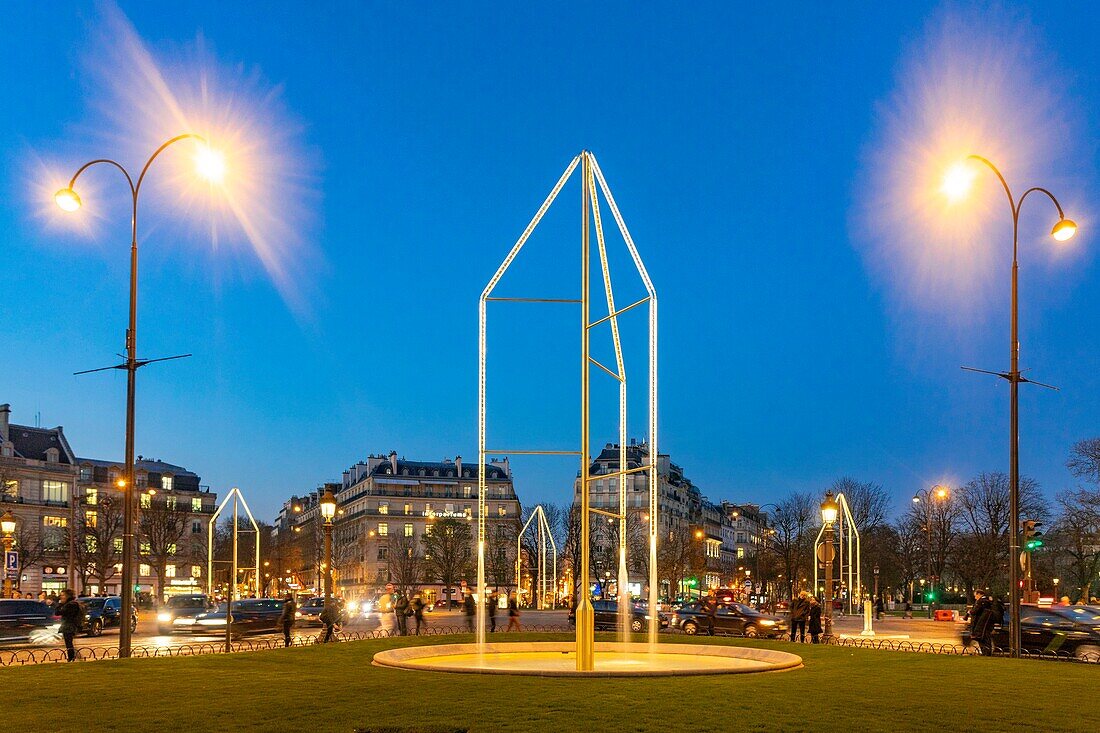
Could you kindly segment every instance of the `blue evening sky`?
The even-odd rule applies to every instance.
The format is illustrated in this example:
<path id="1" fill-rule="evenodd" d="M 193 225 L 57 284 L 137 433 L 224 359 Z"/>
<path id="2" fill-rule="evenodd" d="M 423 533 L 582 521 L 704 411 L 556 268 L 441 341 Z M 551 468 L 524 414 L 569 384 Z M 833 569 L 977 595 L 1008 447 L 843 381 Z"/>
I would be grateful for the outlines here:
<path id="1" fill-rule="evenodd" d="M 268 519 L 290 493 L 308 491 L 372 452 L 396 451 L 411 459 L 476 458 L 477 297 L 568 161 L 583 147 L 595 151 L 661 295 L 661 446 L 711 498 L 765 503 L 798 489 L 822 492 L 833 478 L 846 474 L 886 485 L 900 509 L 916 489 L 1007 467 L 1007 384 L 959 370 L 961 364 L 1007 369 L 1007 213 L 1000 199 L 986 237 L 1002 248 L 987 269 L 968 273 L 975 295 L 929 307 L 911 287 L 904 256 L 883 268 L 873 219 L 856 199 L 881 193 L 868 172 L 898 129 L 883 122 L 906 75 L 935 65 L 937 24 L 954 12 L 1010 29 L 1069 112 L 1070 122 L 1028 131 L 1037 139 L 1051 136 L 1076 173 L 1065 177 L 1052 159 L 1005 172 L 1016 185 L 1054 185 L 1083 231 L 1061 255 L 1046 234 L 1055 216 L 1043 201 L 1029 201 L 1022 224 L 1023 366 L 1062 391 L 1023 390 L 1022 468 L 1052 493 L 1072 484 L 1063 462 L 1073 441 L 1100 434 L 1100 264 L 1095 176 L 1100 57 L 1098 13 L 1088 3 L 1032 3 L 1030 9 L 916 3 L 654 5 L 650 3 L 270 3 L 123 3 L 120 8 L 168 79 L 198 76 L 202 64 L 233 93 L 234 109 L 285 132 L 266 147 L 281 163 L 245 184 L 240 202 L 284 223 L 269 234 L 288 250 L 283 276 L 273 279 L 237 230 L 188 224 L 167 192 L 171 182 L 152 173 L 142 233 L 140 352 L 148 358 L 192 351 L 193 358 L 146 368 L 139 375 L 137 453 L 188 466 L 220 493 L 237 484 Z M 124 374 L 73 375 L 75 370 L 110 364 L 121 349 L 126 314 L 128 230 L 125 202 L 105 193 L 122 183 L 104 169 L 88 179 L 108 199 L 76 215 L 99 218 L 85 234 L 44 216 L 56 176 L 95 156 L 118 155 L 134 167 L 148 133 L 147 110 L 125 107 L 132 71 L 102 50 L 113 46 L 112 6 L 57 2 L 11 5 L 0 32 L 2 166 L 0 170 L 0 402 L 11 402 L 14 422 L 63 426 L 79 456 L 122 459 Z M 578 319 L 574 306 L 500 306 L 490 312 L 490 442 L 501 447 L 573 448 L 577 441 Z M 575 298 L 578 285 L 579 186 L 567 187 L 502 293 Z M 576 465 L 566 460 L 516 460 L 516 485 L 524 503 L 568 500 Z M 644 332 L 626 328 L 631 385 L 631 436 L 644 438 Z M 639 289 L 615 238 L 612 267 L 620 303 L 634 301 Z M 616 439 L 613 412 L 594 424 L 594 444 Z M 907 246 L 922 247 L 921 220 L 906 220 Z"/>

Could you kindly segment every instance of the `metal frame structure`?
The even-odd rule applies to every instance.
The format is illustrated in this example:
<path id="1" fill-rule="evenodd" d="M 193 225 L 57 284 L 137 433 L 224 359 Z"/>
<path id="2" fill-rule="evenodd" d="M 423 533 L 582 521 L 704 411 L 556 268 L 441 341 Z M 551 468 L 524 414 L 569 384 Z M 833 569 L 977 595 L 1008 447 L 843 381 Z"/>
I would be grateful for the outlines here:
<path id="1" fill-rule="evenodd" d="M 237 563 L 237 553 L 238 503 L 244 507 L 247 516 L 255 532 L 255 568 L 254 591 L 258 597 L 260 593 L 260 537 L 258 525 L 241 492 L 237 487 L 233 487 L 228 493 L 212 516 L 208 525 L 208 556 L 207 595 L 213 595 L 213 565 L 214 561 L 213 542 L 215 527 L 218 518 L 229 501 L 233 498 L 233 529 L 232 582 L 230 586 L 230 604 L 234 599 L 236 585 Z"/>
<path id="2" fill-rule="evenodd" d="M 594 616 L 588 587 L 590 567 L 591 517 L 593 513 L 619 521 L 620 543 L 618 582 L 620 609 L 628 602 L 626 548 L 626 499 L 625 476 L 643 471 L 649 475 L 649 608 L 657 609 L 656 555 L 658 523 L 657 360 L 657 294 L 595 157 L 587 150 L 573 158 L 487 285 L 479 298 L 479 368 L 478 401 L 479 486 L 478 498 L 478 590 L 483 594 L 485 586 L 486 498 L 486 457 L 503 454 L 550 455 L 575 455 L 579 457 L 581 498 L 580 504 L 581 552 L 579 566 L 584 569 L 573 578 L 582 590 L 576 602 L 577 670 L 590 671 L 594 666 Z M 580 304 L 581 332 L 580 450 L 499 450 L 486 447 L 486 384 L 487 302 L 566 303 Z M 581 270 L 580 295 L 579 299 L 492 297 L 495 288 L 578 166 L 581 170 Z M 649 304 L 649 438 L 649 461 L 636 469 L 626 469 L 626 416 L 627 378 L 619 336 L 618 317 L 644 303 Z M 619 479 L 619 512 L 610 512 L 590 506 L 591 462 L 590 427 L 590 370 L 594 365 L 619 383 L 619 435 L 620 459 L 618 472 L 598 476 Z M 617 308 L 613 294 L 597 192 L 597 183 L 634 263 L 648 296 L 622 308 Z M 591 233 L 594 227 L 608 313 L 605 317 L 591 321 Z M 590 331 L 605 323 L 609 324 L 616 357 L 615 370 L 600 363 L 590 355 Z M 477 603 L 477 642 L 484 645 L 486 632 L 486 610 L 484 602 Z M 650 643 L 656 643 L 657 623 L 649 627 Z"/>
<path id="3" fill-rule="evenodd" d="M 861 575 L 861 557 L 860 538 L 857 527 L 844 494 L 840 493 L 835 497 L 841 508 L 837 516 L 835 533 L 838 547 L 838 580 L 844 582 L 845 575 L 847 576 L 848 598 L 848 614 L 856 613 L 857 601 L 865 595 Z M 818 565 L 817 552 L 827 528 L 823 524 L 815 540 L 814 547 L 814 590 L 818 589 Z M 847 571 L 845 574 L 845 544 L 847 544 Z"/>
<path id="4" fill-rule="evenodd" d="M 522 541 L 532 522 L 536 522 L 535 553 L 538 569 L 537 578 L 532 578 L 533 592 L 537 609 L 542 610 L 548 607 L 546 600 L 548 595 L 552 598 L 549 608 L 555 605 L 553 600 L 557 587 L 557 565 L 558 553 L 551 529 L 542 505 L 536 505 L 531 515 L 523 526 L 517 538 L 516 573 L 516 582 L 517 592 L 522 586 Z M 547 556 L 548 548 L 551 560 L 548 573 Z"/>

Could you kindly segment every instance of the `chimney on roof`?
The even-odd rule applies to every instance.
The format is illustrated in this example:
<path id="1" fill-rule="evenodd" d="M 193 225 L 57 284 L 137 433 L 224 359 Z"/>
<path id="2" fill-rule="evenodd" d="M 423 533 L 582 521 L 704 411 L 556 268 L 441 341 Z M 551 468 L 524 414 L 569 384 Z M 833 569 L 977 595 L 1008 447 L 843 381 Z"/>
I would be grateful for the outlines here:
<path id="1" fill-rule="evenodd" d="M 0 442 L 6 442 L 9 440 L 10 408 L 10 404 L 6 403 L 0 405 Z"/>
<path id="2" fill-rule="evenodd" d="M 454 462 L 456 470 L 456 477 L 462 477 L 462 458 L 460 455 L 456 455 Z"/>
<path id="3" fill-rule="evenodd" d="M 397 475 L 397 454 L 394 450 L 389 455 L 389 459 L 393 475 Z"/>

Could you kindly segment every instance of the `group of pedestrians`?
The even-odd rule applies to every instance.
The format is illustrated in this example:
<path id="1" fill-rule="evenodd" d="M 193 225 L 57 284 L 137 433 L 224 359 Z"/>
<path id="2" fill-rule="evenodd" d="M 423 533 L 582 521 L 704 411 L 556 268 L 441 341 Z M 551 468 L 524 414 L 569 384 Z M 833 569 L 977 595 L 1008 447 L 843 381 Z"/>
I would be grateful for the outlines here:
<path id="1" fill-rule="evenodd" d="M 823 632 L 822 617 L 822 606 L 815 596 L 806 591 L 802 591 L 792 601 L 790 605 L 791 628 L 790 633 L 791 642 L 806 643 L 806 634 L 808 629 L 812 644 L 819 644 Z"/>
<path id="2" fill-rule="evenodd" d="M 404 636 L 409 634 L 409 619 L 413 620 L 413 635 L 420 635 L 422 629 L 428 625 L 425 616 L 427 604 L 420 593 L 416 593 L 410 598 L 390 582 L 385 585 L 385 593 L 379 598 L 378 609 L 381 630 L 388 632 L 394 632 L 398 635 Z"/>
<path id="3" fill-rule="evenodd" d="M 981 655 L 991 656 L 993 652 L 993 638 L 995 627 L 1003 621 L 1005 608 L 1003 602 L 980 589 L 974 591 L 975 601 L 969 613 L 971 639 L 978 644 Z"/>
<path id="4" fill-rule="evenodd" d="M 515 592 L 506 595 L 507 601 L 506 605 L 508 616 L 507 631 L 521 631 L 520 612 Z M 491 633 L 497 631 L 497 615 L 500 608 L 500 600 L 504 594 L 490 593 L 485 601 L 489 619 Z M 467 630 L 471 632 L 475 631 L 476 603 L 472 593 L 467 593 L 463 600 L 463 608 Z"/>

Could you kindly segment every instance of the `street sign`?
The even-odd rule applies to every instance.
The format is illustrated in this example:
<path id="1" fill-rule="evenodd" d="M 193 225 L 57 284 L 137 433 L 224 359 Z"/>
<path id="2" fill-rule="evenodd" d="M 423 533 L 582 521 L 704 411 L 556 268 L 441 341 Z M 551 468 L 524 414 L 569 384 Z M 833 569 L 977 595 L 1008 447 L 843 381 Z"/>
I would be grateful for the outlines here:
<path id="1" fill-rule="evenodd" d="M 820 563 L 829 563 L 834 560 L 836 553 L 835 546 L 830 543 L 818 545 L 816 553 Z"/>
<path id="2" fill-rule="evenodd" d="M 19 556 L 18 551 L 8 550 L 10 551 L 5 551 L 5 563 L 4 567 L 7 572 L 13 572 L 17 573 L 19 569 Z"/>
<path id="3" fill-rule="evenodd" d="M 745 588 L 750 589 L 753 587 L 753 582 L 751 579 L 748 579 L 744 580 L 743 585 Z"/>

